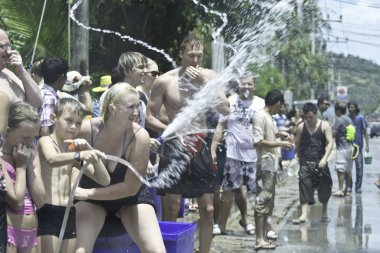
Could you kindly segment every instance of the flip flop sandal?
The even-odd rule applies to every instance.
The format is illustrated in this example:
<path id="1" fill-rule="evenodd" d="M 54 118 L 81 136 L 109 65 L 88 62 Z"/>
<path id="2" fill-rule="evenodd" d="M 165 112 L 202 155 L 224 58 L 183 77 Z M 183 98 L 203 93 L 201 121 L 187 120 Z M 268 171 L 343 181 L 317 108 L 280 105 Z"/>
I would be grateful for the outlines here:
<path id="1" fill-rule="evenodd" d="M 255 233 L 255 227 L 254 225 L 249 223 L 245 225 L 244 225 L 242 220 L 239 220 L 240 227 L 241 226 L 242 226 L 247 234 L 250 235 L 254 235 Z"/>
<path id="2" fill-rule="evenodd" d="M 333 196 L 340 197 L 344 197 L 344 193 L 342 192 L 335 192 L 331 195 Z"/>
<path id="3" fill-rule="evenodd" d="M 278 237 L 278 236 L 273 230 L 269 230 L 271 231 L 268 231 L 266 235 L 268 239 L 272 240 L 276 240 Z"/>
<path id="4" fill-rule="evenodd" d="M 273 249 L 277 248 L 275 247 L 277 246 L 269 243 L 264 243 L 260 245 L 255 245 L 255 251 L 264 250 Z"/>
<path id="5" fill-rule="evenodd" d="M 213 235 L 221 235 L 222 232 L 219 226 L 215 224 L 213 227 Z"/>

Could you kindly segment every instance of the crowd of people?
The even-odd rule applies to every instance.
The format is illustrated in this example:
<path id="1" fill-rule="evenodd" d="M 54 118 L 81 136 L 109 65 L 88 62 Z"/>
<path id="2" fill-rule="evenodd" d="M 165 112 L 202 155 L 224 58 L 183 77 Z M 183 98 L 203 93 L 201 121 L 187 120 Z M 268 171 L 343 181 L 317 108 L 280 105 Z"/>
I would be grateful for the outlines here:
<path id="1" fill-rule="evenodd" d="M 277 235 L 269 221 L 274 207 L 276 177 L 277 171 L 283 169 L 284 161 L 294 159 L 279 155 L 290 150 L 297 153 L 299 160 L 299 188 L 302 214 L 292 222 L 298 224 L 307 221 L 308 205 L 314 204 L 314 190 L 318 189 L 318 199 L 324 205 L 320 222 L 328 222 L 327 204 L 331 195 L 341 197 L 349 194 L 353 190 L 351 172 L 354 159 L 356 170 L 355 192 L 360 194 L 363 174 L 363 148 L 369 152 L 367 124 L 356 103 L 335 104 L 336 121 L 331 123 L 322 117 L 328 105 L 328 98 L 321 98 L 316 105 L 307 102 L 301 110 L 287 118 L 283 93 L 272 88 L 263 99 L 255 95 L 255 76 L 249 72 L 241 74 L 226 92 L 218 95 L 218 104 L 211 110 L 200 113 L 193 124 L 206 131 L 160 141 L 156 139 L 168 126 L 188 103 L 216 74 L 213 70 L 201 67 L 204 53 L 203 41 L 191 36 L 184 39 L 180 46 L 181 66 L 159 76 L 159 65 L 139 52 L 127 52 L 122 54 L 111 74 L 101 77 L 100 86 L 91 89 L 91 78 L 70 70 L 67 61 L 59 57 L 48 57 L 34 63 L 29 72 L 24 68 L 21 56 L 11 46 L 7 33 L 0 29 L 0 128 L 1 150 L 0 191 L 0 252 L 59 252 L 92 253 L 96 239 L 110 215 L 119 221 L 142 252 L 166 252 L 151 191 L 131 169 L 120 163 L 105 159 L 108 154 L 128 161 L 143 176 L 157 175 L 167 170 L 174 152 L 186 153 L 183 163 L 186 169 L 175 183 L 155 190 L 161 196 L 162 220 L 177 221 L 182 198 L 195 198 L 199 206 L 199 252 L 206 253 L 210 251 L 213 235 L 227 234 L 226 224 L 234 197 L 241 213 L 240 225 L 249 236 L 256 235 L 255 250 L 276 248 Z M 339 179 L 339 189 L 332 194 L 332 184 L 328 161 L 333 145 L 334 137 L 337 153 L 335 168 Z M 346 139 L 346 126 L 352 123 L 356 129 L 356 138 L 352 141 Z M 254 221 L 248 221 L 247 210 L 251 206 L 255 209 Z M 353 159 L 351 150 L 352 142 L 356 143 L 357 154 Z M 248 203 L 246 193 L 255 197 L 255 203 Z M 72 185 L 84 173 L 73 193 Z M 63 223 L 66 211 L 70 215 Z M 76 201 L 70 203 L 71 195 Z M 345 116 L 347 107 L 350 115 Z M 11 65 L 15 72 L 8 70 Z"/>

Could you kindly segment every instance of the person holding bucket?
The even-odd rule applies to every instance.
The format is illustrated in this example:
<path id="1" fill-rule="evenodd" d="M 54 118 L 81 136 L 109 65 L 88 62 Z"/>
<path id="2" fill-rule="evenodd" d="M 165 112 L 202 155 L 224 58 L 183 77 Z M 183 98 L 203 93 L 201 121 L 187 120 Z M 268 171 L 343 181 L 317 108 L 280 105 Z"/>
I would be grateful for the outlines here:
<path id="1" fill-rule="evenodd" d="M 337 191 L 331 195 L 338 197 L 343 197 L 350 194 L 352 187 L 352 169 L 353 165 L 352 156 L 352 145 L 351 141 L 347 140 L 347 126 L 354 124 L 351 119 L 346 115 L 347 107 L 346 109 L 346 104 L 339 102 L 334 105 L 336 118 L 335 122 L 332 127 L 333 135 L 335 139 L 336 145 L 336 157 L 335 170 L 337 171 L 339 187 Z M 343 187 L 344 182 L 346 183 L 346 187 L 343 191 Z"/>
<path id="2" fill-rule="evenodd" d="M 363 135 L 365 140 L 365 152 L 368 153 L 369 151 L 369 141 L 367 129 L 367 123 L 363 115 L 359 114 L 360 110 L 356 102 L 351 101 L 347 104 L 348 112 L 349 110 L 349 115 L 354 124 L 356 132 L 354 143 L 358 146 L 358 153 L 355 159 L 356 174 L 355 189 L 356 193 L 360 193 L 362 192 L 361 188 L 363 176 Z"/>

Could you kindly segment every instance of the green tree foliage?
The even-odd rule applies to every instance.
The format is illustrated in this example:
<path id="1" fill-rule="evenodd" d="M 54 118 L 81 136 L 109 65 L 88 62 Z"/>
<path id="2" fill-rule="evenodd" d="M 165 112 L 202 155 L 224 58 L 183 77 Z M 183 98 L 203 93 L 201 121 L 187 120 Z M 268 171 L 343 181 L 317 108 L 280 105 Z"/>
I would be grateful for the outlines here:
<path id="1" fill-rule="evenodd" d="M 128 35 L 132 37 L 143 41 L 159 49 L 163 49 L 178 62 L 179 49 L 179 45 L 183 38 L 191 32 L 204 36 L 210 33 L 208 23 L 200 27 L 202 16 L 199 7 L 195 6 L 191 1 L 177 0 L 178 1 L 166 0 L 159 1 L 149 0 L 132 0 L 128 1 L 91 1 L 91 14 L 90 25 L 94 27 L 116 31 L 124 35 Z M 166 71 L 172 67 L 170 63 L 160 54 L 147 49 L 141 45 L 121 40 L 118 36 L 101 33 L 91 33 L 91 56 L 90 63 L 99 69 L 112 69 L 115 65 L 120 54 L 126 51 L 138 51 L 157 61 L 162 71 Z"/>
<path id="2" fill-rule="evenodd" d="M 328 55 L 330 66 L 334 74 L 334 79 L 332 80 L 335 87 L 340 85 L 347 86 L 349 99 L 358 103 L 362 113 L 366 115 L 371 115 L 374 111 L 379 111 L 380 97 L 380 66 L 371 61 L 360 58 L 356 56 L 330 53 Z"/>
<path id="3" fill-rule="evenodd" d="M 40 20 L 41 13 L 43 8 L 44 1 L 2 0 L 0 3 L 0 25 L 8 34 L 13 48 L 19 50 L 23 57 L 25 64 L 29 64 L 31 58 Z M 54 0 L 48 0 L 46 6 L 45 13 L 38 42 L 35 59 L 39 59 L 51 55 L 58 55 L 62 57 L 66 57 L 68 53 L 67 50 L 67 15 L 64 14 L 68 12 L 66 1 Z"/>
<path id="4" fill-rule="evenodd" d="M 293 14 L 288 17 L 286 30 L 281 32 L 278 38 L 281 52 L 278 58 L 278 67 L 281 68 L 285 76 L 286 83 L 286 87 L 293 91 L 296 99 L 306 99 L 310 98 L 310 89 L 318 90 L 325 87 L 328 81 L 329 77 L 327 70 L 327 59 L 325 55 L 323 39 L 317 36 L 317 32 L 322 24 L 318 8 L 314 0 L 305 0 L 303 4 L 303 12 L 295 7 Z M 314 40 L 314 52 L 312 52 L 312 40 Z"/>
<path id="5" fill-rule="evenodd" d="M 206 68 L 211 66 L 211 32 L 222 24 L 221 19 L 216 15 L 207 12 L 199 5 L 194 4 L 191 0 L 99 0 L 90 2 L 90 27 L 106 29 L 144 41 L 151 45 L 164 50 L 179 63 L 179 45 L 183 38 L 190 33 L 203 38 L 206 46 L 205 63 Z M 283 31 L 279 31 L 276 48 L 269 48 L 274 46 L 268 44 L 268 57 L 273 59 L 263 66 L 251 66 L 254 71 L 260 76 L 258 80 L 265 86 L 264 91 L 271 87 L 282 88 L 288 88 L 299 93 L 299 97 L 308 95 L 309 89 L 325 85 L 327 78 L 326 69 L 320 66 L 327 66 L 322 51 L 318 49 L 315 55 L 310 54 L 311 49 L 310 34 L 312 30 L 312 13 L 318 13 L 317 6 L 313 0 L 304 0 L 304 7 L 303 22 L 299 22 L 296 10 L 286 18 L 288 24 Z M 25 60 L 30 58 L 44 1 L 2 0 L 0 4 L 0 25 L 9 32 L 12 42 L 17 49 L 21 51 Z M 247 0 L 233 1 L 224 0 L 218 1 L 208 1 L 203 0 L 198 1 L 211 9 L 227 14 L 229 22 L 222 33 L 227 43 L 234 43 L 243 37 L 248 29 L 255 29 L 259 35 L 262 28 L 257 24 L 269 13 L 271 4 L 278 2 L 277 0 L 265 0 L 251 1 Z M 126 51 L 138 51 L 157 61 L 162 72 L 172 69 L 172 65 L 160 54 L 147 49 L 140 45 L 121 39 L 116 35 L 90 31 L 90 67 L 91 73 L 105 74 L 110 72 L 115 65 L 120 54 Z M 40 36 L 36 59 L 50 55 L 55 55 L 67 58 L 68 50 L 67 32 L 68 26 L 67 18 L 68 8 L 68 3 L 64 1 L 50 0 L 47 4 L 44 20 Z M 272 53 L 279 50 L 281 54 L 276 55 Z M 321 42 L 317 37 L 317 48 Z M 279 78 L 281 72 L 284 78 Z"/>

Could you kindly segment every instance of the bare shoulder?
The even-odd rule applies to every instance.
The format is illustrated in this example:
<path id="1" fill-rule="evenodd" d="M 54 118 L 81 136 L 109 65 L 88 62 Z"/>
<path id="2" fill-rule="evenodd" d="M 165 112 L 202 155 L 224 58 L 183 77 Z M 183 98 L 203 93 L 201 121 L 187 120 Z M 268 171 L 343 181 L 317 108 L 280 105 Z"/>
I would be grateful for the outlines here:
<path id="1" fill-rule="evenodd" d="M 92 118 L 83 120 L 81 127 L 80 134 L 87 134 L 91 133 L 93 128 L 99 128 L 103 121 L 102 117 L 94 117 L 96 118 Z"/>
<path id="2" fill-rule="evenodd" d="M 164 89 L 169 85 L 173 83 L 176 83 L 177 79 L 176 75 L 178 75 L 175 73 L 179 71 L 173 70 L 170 71 L 165 73 L 157 78 L 154 82 L 153 87 L 157 89 Z"/>
<path id="3" fill-rule="evenodd" d="M 39 139 L 38 144 L 38 146 L 41 147 L 46 145 L 52 143 L 52 141 L 50 137 L 51 136 L 43 136 Z"/>
<path id="4" fill-rule="evenodd" d="M 149 144 L 149 138 L 150 138 L 149 134 L 146 129 L 142 127 L 137 124 L 134 124 L 134 130 L 135 138 L 137 142 L 143 142 L 147 141 Z"/>
<path id="5" fill-rule="evenodd" d="M 14 81 L 18 79 L 19 79 L 12 71 L 6 68 L 5 67 L 2 71 L 2 73 L 4 73 L 7 77 L 8 79 L 12 79 L 12 81 Z"/>
<path id="6" fill-rule="evenodd" d="M 9 83 L 16 84 L 21 87 L 23 87 L 22 82 L 16 75 L 15 73 L 14 73 L 10 70 L 6 68 L 5 67 L 2 71 L 2 72 L 6 77 L 5 81 L 6 79 L 8 82 Z"/>
<path id="7" fill-rule="evenodd" d="M 328 131 L 331 130 L 331 127 L 329 122 L 324 120 L 322 120 L 321 126 L 323 131 L 327 131 L 326 130 Z"/>
<path id="8" fill-rule="evenodd" d="M 297 127 L 297 131 L 302 131 L 303 128 L 305 123 L 303 122 L 302 122 L 298 124 Z"/>

